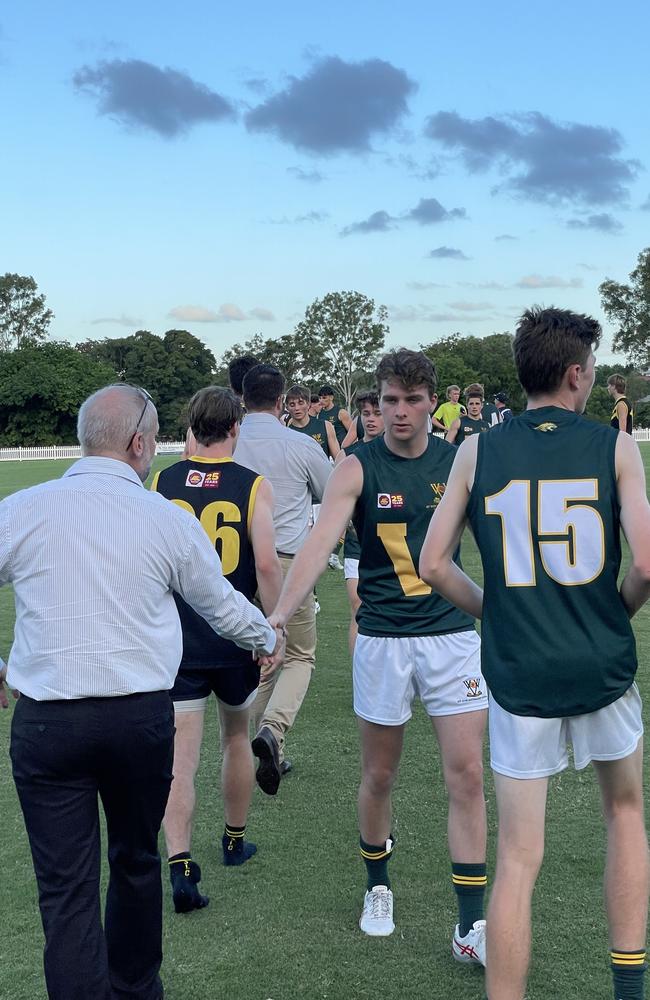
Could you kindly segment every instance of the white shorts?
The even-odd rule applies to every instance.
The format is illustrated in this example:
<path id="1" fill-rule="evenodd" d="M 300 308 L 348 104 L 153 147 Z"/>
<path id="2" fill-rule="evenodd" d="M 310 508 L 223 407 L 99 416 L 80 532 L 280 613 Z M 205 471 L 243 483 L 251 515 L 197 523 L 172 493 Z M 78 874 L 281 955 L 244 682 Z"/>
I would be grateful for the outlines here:
<path id="1" fill-rule="evenodd" d="M 480 639 L 475 630 L 435 636 L 403 637 L 380 637 L 358 636 L 353 655 L 354 714 L 367 721 L 390 726 L 402 725 L 410 719 L 413 699 L 418 695 L 429 716 L 445 716 L 486 709 L 488 705 L 487 691 L 480 667 Z"/>
<path id="2" fill-rule="evenodd" d="M 624 695 L 611 704 L 592 713 L 562 718 L 543 718 L 515 715 L 505 711 L 491 696 L 489 710 L 489 725 L 491 764 L 493 770 L 504 775 L 521 779 L 547 777 L 568 768 L 568 745 L 572 743 L 575 770 L 583 769 L 592 761 L 620 760 L 634 752 L 643 733 L 642 704 L 637 687 L 634 683 Z"/>
<path id="3" fill-rule="evenodd" d="M 359 559 L 352 559 L 344 558 L 344 574 L 345 580 L 352 579 L 358 580 L 359 576 Z"/>

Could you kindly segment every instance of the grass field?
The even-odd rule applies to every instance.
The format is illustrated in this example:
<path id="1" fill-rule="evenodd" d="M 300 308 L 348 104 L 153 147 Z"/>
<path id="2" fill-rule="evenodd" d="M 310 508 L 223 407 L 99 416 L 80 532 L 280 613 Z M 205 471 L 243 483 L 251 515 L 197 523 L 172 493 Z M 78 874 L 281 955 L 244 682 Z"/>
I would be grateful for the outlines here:
<path id="1" fill-rule="evenodd" d="M 341 573 L 328 570 L 317 587 L 321 605 L 317 667 L 309 694 L 288 744 L 295 768 L 273 800 L 256 790 L 247 829 L 259 853 L 241 869 L 224 869 L 219 861 L 223 815 L 217 787 L 219 752 L 215 712 L 210 712 L 198 782 L 199 804 L 192 852 L 203 868 L 203 889 L 212 897 L 208 909 L 185 916 L 174 915 L 165 881 L 163 976 L 168 1000 L 359 1000 L 419 998 L 430 1000 L 481 1000 L 483 971 L 456 965 L 449 954 L 455 911 L 446 846 L 446 806 L 439 757 L 428 720 L 418 706 L 408 729 L 400 778 L 394 798 L 396 849 L 391 865 L 397 929 L 392 938 L 364 939 L 357 926 L 365 879 L 358 849 L 355 803 L 359 769 L 357 738 L 351 707 L 351 673 L 347 645 L 348 608 Z M 546 858 L 534 900 L 534 955 L 528 994 L 530 1000 L 610 1000 L 606 929 L 601 894 L 604 839 L 595 779 L 589 769 L 578 774 L 570 770 L 553 780 L 549 796 Z M 25 832 L 8 764 L 10 711 L 0 714 L 0 839 L 4 861 L 0 895 L 0 997 L 10 1000 L 40 1000 L 45 994 L 42 972 L 42 937 L 33 872 Z M 30 484 L 61 475 L 69 462 L 0 463 L 0 497 Z M 635 619 L 640 661 L 639 685 L 649 705 L 650 613 L 648 606 Z M 13 601 L 8 587 L 0 592 L 0 652 L 6 659 L 13 632 Z M 489 822 L 489 864 L 493 871 L 496 814 L 490 770 L 485 771 Z M 480 582 L 480 565 L 472 542 L 464 542 L 463 559 L 470 574 Z M 650 476 L 650 446 L 644 445 L 644 459 Z"/>

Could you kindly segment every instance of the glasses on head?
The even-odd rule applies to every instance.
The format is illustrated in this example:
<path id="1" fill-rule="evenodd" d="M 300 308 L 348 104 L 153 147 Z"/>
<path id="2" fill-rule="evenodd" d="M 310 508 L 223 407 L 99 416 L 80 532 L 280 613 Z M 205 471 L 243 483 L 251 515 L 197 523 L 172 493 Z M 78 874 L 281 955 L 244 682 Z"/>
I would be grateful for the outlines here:
<path id="1" fill-rule="evenodd" d="M 141 411 L 134 431 L 126 447 L 126 452 L 128 452 L 138 432 L 146 411 L 147 407 L 150 402 L 153 406 L 153 400 L 149 393 L 144 389 L 142 387 L 123 382 L 124 383 L 118 383 L 118 385 L 134 389 L 139 393 L 142 399 L 144 399 L 144 405 Z"/>

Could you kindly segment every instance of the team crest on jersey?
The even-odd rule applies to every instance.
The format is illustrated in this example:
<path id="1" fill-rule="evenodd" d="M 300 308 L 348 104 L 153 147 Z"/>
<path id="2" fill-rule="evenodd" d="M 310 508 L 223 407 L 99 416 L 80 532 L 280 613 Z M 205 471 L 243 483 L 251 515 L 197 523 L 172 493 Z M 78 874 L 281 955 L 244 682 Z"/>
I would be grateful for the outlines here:
<path id="1" fill-rule="evenodd" d="M 535 430 L 543 432 L 551 432 L 557 429 L 557 424 L 550 422 L 544 422 L 534 428 Z"/>
<path id="2" fill-rule="evenodd" d="M 205 477 L 205 473 L 195 469 L 193 469 L 188 472 L 185 485 L 191 487 L 202 487 Z"/>
<path id="3" fill-rule="evenodd" d="M 203 487 L 213 488 L 217 488 L 219 486 L 221 475 L 221 471 L 213 471 L 205 474 L 205 477 L 203 483 Z"/>
<path id="4" fill-rule="evenodd" d="M 322 436 L 321 432 L 313 433 L 312 437 L 315 442 L 322 446 Z"/>
<path id="5" fill-rule="evenodd" d="M 378 493 L 377 498 L 377 507 L 380 509 L 399 509 L 404 507 L 404 497 L 402 494 L 390 493 Z"/>
<path id="6" fill-rule="evenodd" d="M 481 677 L 472 677 L 464 680 L 463 682 L 467 690 L 467 698 L 477 698 L 482 696 L 481 683 Z"/>
<path id="7" fill-rule="evenodd" d="M 436 509 L 445 492 L 446 487 L 446 483 L 429 483 L 433 492 L 433 504 L 427 505 L 426 509 Z"/>

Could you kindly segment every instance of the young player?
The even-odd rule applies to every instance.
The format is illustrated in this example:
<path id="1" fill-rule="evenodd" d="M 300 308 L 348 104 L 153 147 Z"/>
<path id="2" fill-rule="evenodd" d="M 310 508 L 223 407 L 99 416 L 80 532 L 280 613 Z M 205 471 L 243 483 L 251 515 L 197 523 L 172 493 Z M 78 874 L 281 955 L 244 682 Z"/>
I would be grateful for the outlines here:
<path id="1" fill-rule="evenodd" d="M 445 438 L 447 442 L 458 446 L 472 435 L 483 432 L 490 429 L 490 424 L 482 418 L 483 392 L 481 385 L 473 384 L 466 389 L 467 416 L 462 416 L 453 421 Z"/>
<path id="2" fill-rule="evenodd" d="M 351 613 L 349 632 L 349 646 L 351 655 L 353 654 L 357 633 L 356 614 L 360 604 L 358 593 L 359 561 L 360 553 L 359 542 L 354 525 L 350 521 L 346 531 L 344 543 L 344 572 Z M 336 460 L 336 465 L 348 455 L 355 454 L 358 449 L 383 434 L 384 424 L 377 394 L 374 390 L 360 390 L 356 395 L 356 403 L 359 408 L 363 434 L 359 439 L 341 450 Z"/>
<path id="3" fill-rule="evenodd" d="M 568 766 L 567 743 L 571 742 L 577 769 L 592 761 L 599 781 L 607 831 L 605 886 L 615 1000 L 642 1000 L 649 877 L 643 803 L 641 703 L 634 679 L 637 664 L 634 637 L 629 620 L 650 596 L 650 512 L 641 457 L 632 437 L 581 417 L 594 382 L 594 353 L 602 333 L 596 320 L 559 309 L 533 309 L 525 311 L 516 332 L 514 351 L 519 378 L 529 400 L 526 412 L 488 433 L 475 436 L 460 450 L 444 497 L 431 524 L 420 558 L 421 577 L 467 613 L 482 617 L 482 662 L 490 693 L 490 741 L 499 816 L 497 868 L 488 917 L 487 992 L 490 1000 L 522 1000 L 525 992 L 531 940 L 531 899 L 544 851 L 544 825 L 548 778 Z M 451 560 L 468 517 L 481 554 L 485 578 L 484 594 Z M 621 559 L 620 528 L 628 539 L 632 561 L 619 589 L 617 580 Z M 575 940 L 586 943 L 585 929 L 575 928 Z M 581 995 L 580 983 L 566 995 Z"/>
<path id="4" fill-rule="evenodd" d="M 321 409 L 318 415 L 318 419 L 330 422 L 334 427 L 337 439 L 340 444 L 346 436 L 352 422 L 349 412 L 344 407 L 336 407 L 334 403 L 334 390 L 332 386 L 328 384 L 323 384 L 319 390 L 319 396 L 321 404 Z"/>
<path id="5" fill-rule="evenodd" d="M 609 394 L 614 401 L 614 405 L 610 421 L 610 425 L 616 429 L 622 430 L 629 434 L 632 434 L 634 416 L 632 407 L 628 399 L 625 394 L 626 390 L 626 380 L 621 374 L 612 374 L 607 381 L 607 390 Z"/>
<path id="6" fill-rule="evenodd" d="M 334 426 L 331 422 L 319 420 L 317 416 L 310 416 L 310 394 L 308 389 L 299 385 L 292 385 L 285 395 L 285 403 L 289 416 L 286 426 L 312 437 L 323 450 L 327 458 L 331 458 L 335 460 L 340 450 L 335 431 Z"/>
<path id="7" fill-rule="evenodd" d="M 432 515 L 445 489 L 456 450 L 428 432 L 428 418 L 436 387 L 435 367 L 423 353 L 401 349 L 384 356 L 376 371 L 379 399 L 386 432 L 341 462 L 328 483 L 319 519 L 292 566 L 271 621 L 282 627 L 324 568 L 333 543 L 352 517 L 360 540 L 358 636 L 353 659 L 354 709 L 358 718 L 362 749 L 362 778 L 359 793 L 360 846 L 367 870 L 367 889 L 359 927 L 370 936 L 385 936 L 394 932 L 393 903 L 387 864 L 393 850 L 391 792 L 398 770 L 405 727 L 415 695 L 423 701 L 438 740 L 449 801 L 449 847 L 452 859 L 452 878 L 459 900 L 459 923 L 453 936 L 452 952 L 459 961 L 484 963 L 483 895 L 486 882 L 485 856 L 486 826 L 482 776 L 482 749 L 487 699 L 479 665 L 479 641 L 472 618 L 445 601 L 419 578 L 414 564 Z"/>
<path id="8" fill-rule="evenodd" d="M 432 430 L 437 431 L 448 431 L 454 421 L 466 413 L 465 408 L 459 401 L 461 392 L 459 385 L 449 385 L 446 391 L 446 402 L 441 404 L 435 410 L 431 415 L 431 420 Z"/>
<path id="9" fill-rule="evenodd" d="M 173 899 L 177 913 L 207 906 L 208 899 L 198 892 L 201 870 L 190 854 L 195 795 L 194 781 L 199 761 L 206 707 L 211 693 L 217 697 L 223 748 L 222 783 L 225 819 L 222 841 L 224 865 L 241 865 L 256 852 L 256 845 L 243 839 L 255 780 L 253 756 L 249 739 L 249 711 L 259 686 L 260 668 L 246 651 L 219 637 L 181 598 L 174 594 L 183 630 L 183 657 L 171 695 L 175 711 L 174 778 L 163 823 L 168 852 Z M 244 409 L 232 391 L 212 385 L 198 391 L 189 402 L 190 427 L 196 443 L 196 454 L 157 473 L 152 488 L 196 516 L 219 551 L 224 574 L 233 587 L 252 600 L 258 588 L 263 608 L 270 609 L 276 601 L 283 577 L 276 552 L 273 519 L 273 491 L 267 480 L 231 460 Z"/>

